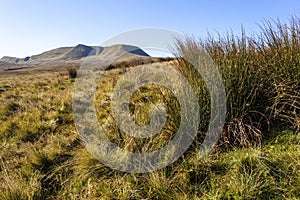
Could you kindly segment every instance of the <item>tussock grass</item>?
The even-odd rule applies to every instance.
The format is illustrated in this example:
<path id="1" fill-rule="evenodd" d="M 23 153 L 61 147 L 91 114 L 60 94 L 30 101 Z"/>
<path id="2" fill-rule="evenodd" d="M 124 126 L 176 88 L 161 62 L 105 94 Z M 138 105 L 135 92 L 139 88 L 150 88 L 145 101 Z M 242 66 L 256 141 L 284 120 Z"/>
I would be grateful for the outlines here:
<path id="1" fill-rule="evenodd" d="M 202 47 L 211 56 L 224 81 L 227 97 L 227 110 L 226 123 L 222 136 L 222 143 L 231 146 L 242 146 L 247 147 L 255 145 L 260 146 L 263 136 L 270 128 L 284 126 L 292 128 L 297 132 L 299 131 L 300 95 L 300 69 L 299 65 L 300 51 L 300 34 L 299 32 L 300 20 L 294 16 L 289 24 L 283 24 L 278 21 L 265 21 L 261 28 L 261 32 L 255 36 L 247 37 L 243 29 L 241 36 L 236 36 L 232 34 L 228 34 L 217 38 L 209 37 L 205 39 L 200 39 L 189 37 L 184 41 L 178 41 L 177 47 L 180 55 L 190 54 L 195 55 L 200 54 Z M 195 69 L 185 60 L 178 58 L 177 67 L 200 92 L 198 94 L 200 101 L 209 102 L 209 96 L 204 87 L 205 84 Z M 209 107 L 204 104 L 201 111 L 201 115 L 205 115 Z"/>
<path id="2" fill-rule="evenodd" d="M 75 79 L 77 75 L 77 69 L 73 67 L 69 67 L 68 70 L 69 78 Z"/>

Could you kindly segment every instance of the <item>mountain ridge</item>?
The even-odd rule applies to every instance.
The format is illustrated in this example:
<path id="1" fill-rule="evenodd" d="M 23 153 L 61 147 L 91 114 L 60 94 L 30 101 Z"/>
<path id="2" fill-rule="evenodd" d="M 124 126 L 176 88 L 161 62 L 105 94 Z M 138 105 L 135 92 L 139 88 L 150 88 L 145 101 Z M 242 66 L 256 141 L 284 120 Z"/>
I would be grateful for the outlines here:
<path id="1" fill-rule="evenodd" d="M 3 56 L 0 60 L 2 62 L 12 64 L 29 64 L 34 62 L 57 61 L 73 61 L 71 60 L 77 61 L 85 58 L 91 56 L 99 55 L 101 54 L 112 57 L 116 57 L 121 56 L 125 54 L 131 54 L 136 56 L 149 57 L 148 54 L 138 47 L 129 45 L 119 44 L 114 45 L 105 47 L 97 46 L 90 46 L 82 44 L 77 44 L 79 45 L 68 47 L 60 47 L 40 53 L 40 54 L 29 56 L 24 58 L 20 58 L 8 56 Z"/>

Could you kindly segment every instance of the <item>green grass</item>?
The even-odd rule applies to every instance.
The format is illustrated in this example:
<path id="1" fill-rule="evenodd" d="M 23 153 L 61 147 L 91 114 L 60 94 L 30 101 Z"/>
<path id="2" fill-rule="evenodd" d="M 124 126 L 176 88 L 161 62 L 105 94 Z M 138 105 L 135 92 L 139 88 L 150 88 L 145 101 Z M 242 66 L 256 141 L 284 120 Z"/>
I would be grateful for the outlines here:
<path id="1" fill-rule="evenodd" d="M 12 100 L 23 108 L 14 111 L 1 119 L 0 184 L 0 199 L 94 199 L 98 198 L 109 199 L 113 198 L 118 199 L 171 199 L 265 199 L 269 197 L 280 199 L 285 198 L 295 199 L 299 196 L 300 180 L 300 137 L 292 131 L 278 130 L 270 133 L 261 147 L 241 149 L 236 148 L 216 151 L 204 159 L 199 159 L 195 153 L 191 152 L 185 155 L 175 163 L 159 171 L 148 174 L 127 174 L 112 170 L 102 164 L 90 155 L 79 140 L 73 124 L 70 104 L 71 98 L 70 93 L 72 89 L 72 84 L 67 75 L 49 74 L 47 80 L 44 75 L 30 77 L 19 77 L 1 81 L 1 85 L 8 81 L 12 83 L 12 90 L 0 94 L 2 98 Z M 7 105 L 1 105 L 1 110 L 7 110 Z M 111 76 L 115 77 L 115 73 L 111 71 Z M 35 136 L 29 138 L 28 133 Z M 107 80 L 113 78 L 107 75 Z M 66 89 L 60 89 L 61 84 Z"/>
<path id="2" fill-rule="evenodd" d="M 199 97 L 201 119 L 202 123 L 199 127 L 199 134 L 189 150 L 174 163 L 160 170 L 145 174 L 130 174 L 110 169 L 93 157 L 87 150 L 79 138 L 73 122 L 72 107 L 72 95 L 74 79 L 70 78 L 67 70 L 63 73 L 55 73 L 21 76 L 12 76 L 0 79 L 0 199 L 298 199 L 300 195 L 300 161 L 299 106 L 300 34 L 294 32 L 299 26 L 299 20 L 294 19 L 287 30 L 281 23 L 275 26 L 267 23 L 257 40 L 243 36 L 239 38 L 228 36 L 217 39 L 196 40 L 189 38 L 179 44 L 180 50 L 195 51 L 202 45 L 209 52 L 216 64 L 224 80 L 228 100 L 226 122 L 219 145 L 205 158 L 199 158 L 197 152 L 209 119 L 205 113 L 209 112 L 209 96 L 199 74 L 194 73 L 193 68 L 181 59 L 177 62 L 172 60 L 161 63 L 161 65 L 172 65 L 192 83 Z M 128 151 L 135 152 L 153 151 L 164 146 L 177 130 L 180 117 L 178 102 L 168 89 L 149 84 L 135 91 L 130 101 L 130 112 L 136 117 L 136 123 L 143 125 L 149 123 L 149 107 L 156 103 L 164 103 L 167 107 L 167 123 L 160 133 L 149 139 L 134 139 L 118 129 L 111 115 L 109 96 L 121 74 L 128 69 L 112 67 L 102 78 L 95 96 L 98 120 L 100 124 L 107 123 L 106 134 L 114 142 Z"/>

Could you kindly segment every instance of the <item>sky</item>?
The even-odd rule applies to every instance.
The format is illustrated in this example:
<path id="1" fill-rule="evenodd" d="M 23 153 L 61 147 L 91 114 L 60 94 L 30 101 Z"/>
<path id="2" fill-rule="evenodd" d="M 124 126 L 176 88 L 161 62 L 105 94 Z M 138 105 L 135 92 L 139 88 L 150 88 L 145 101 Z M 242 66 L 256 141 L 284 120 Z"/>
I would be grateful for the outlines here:
<path id="1" fill-rule="evenodd" d="M 97 45 L 118 34 L 135 29 L 149 27 L 154 27 L 174 30 L 189 35 L 193 35 L 199 37 L 205 37 L 208 31 L 213 34 L 218 33 L 224 34 L 228 31 L 232 31 L 236 34 L 240 34 L 241 24 L 246 30 L 246 32 L 251 34 L 259 31 L 259 25 L 265 19 L 275 19 L 279 18 L 282 22 L 287 22 L 293 14 L 300 17 L 300 0 L 253 0 L 249 1 L 227 0 L 210 0 L 171 1 L 169 0 L 97 0 L 88 0 L 84 1 L 68 0 L 18 0 L 0 0 L 0 58 L 3 56 L 10 56 L 23 57 L 38 54 L 51 49 L 64 46 L 74 46 L 78 44 Z"/>

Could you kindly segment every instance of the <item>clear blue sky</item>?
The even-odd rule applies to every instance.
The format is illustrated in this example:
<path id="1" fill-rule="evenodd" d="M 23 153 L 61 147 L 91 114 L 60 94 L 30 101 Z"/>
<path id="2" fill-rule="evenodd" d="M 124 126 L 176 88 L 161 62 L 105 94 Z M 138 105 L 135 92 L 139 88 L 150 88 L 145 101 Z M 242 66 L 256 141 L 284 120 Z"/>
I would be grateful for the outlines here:
<path id="1" fill-rule="evenodd" d="M 224 33 L 228 30 L 232 30 L 239 35 L 241 24 L 245 27 L 248 32 L 255 32 L 263 19 L 274 19 L 279 18 L 285 23 L 292 15 L 296 15 L 300 16 L 300 0 L 254 0 L 250 1 L 226 0 L 213 1 L 203 0 L 184 1 L 156 0 L 106 0 L 108 1 L 100 0 L 96 1 L 88 0 L 84 1 L 58 0 L 47 0 L 43 1 L 39 0 L 18 0 L 0 0 L 0 24 L 1 28 L 0 37 L 0 57 L 5 55 L 22 57 L 43 52 L 43 51 L 62 46 L 71 46 L 80 43 L 90 45 L 98 45 L 113 36 L 122 32 L 138 28 L 147 27 L 155 27 L 171 29 L 188 34 L 202 37 L 206 35 L 207 31 Z"/>

